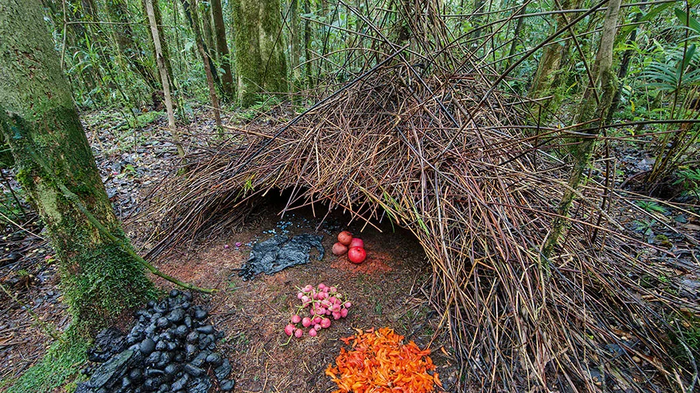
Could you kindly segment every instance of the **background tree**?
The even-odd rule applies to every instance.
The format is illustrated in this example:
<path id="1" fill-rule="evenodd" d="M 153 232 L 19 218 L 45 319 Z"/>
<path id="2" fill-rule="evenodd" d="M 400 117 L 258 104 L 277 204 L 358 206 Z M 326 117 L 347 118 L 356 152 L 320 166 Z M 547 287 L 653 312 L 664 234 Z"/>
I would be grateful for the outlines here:
<path id="1" fill-rule="evenodd" d="M 111 22 L 114 23 L 113 33 L 120 53 L 125 56 L 127 61 L 141 76 L 146 83 L 155 91 L 159 88 L 152 66 L 148 64 L 142 50 L 139 46 L 134 38 L 134 33 L 129 17 L 128 5 L 125 0 L 106 0 L 106 6 Z"/>
<path id="2" fill-rule="evenodd" d="M 118 239 L 128 242 L 113 211 L 100 177 L 89 145 L 72 100 L 69 86 L 62 74 L 52 40 L 46 29 L 39 0 L 0 0 L 0 82 L 1 129 L 12 150 L 18 173 L 17 177 L 47 229 L 60 264 L 61 282 L 65 298 L 75 319 L 74 325 L 93 327 L 102 326 L 112 320 L 125 309 L 140 304 L 153 290 L 153 285 L 146 276 L 142 265 L 119 245 L 101 233 L 76 205 L 77 200 Z"/>
<path id="3" fill-rule="evenodd" d="M 209 92 L 209 96 L 214 110 L 214 114 L 217 127 L 221 133 L 222 127 L 218 97 L 215 89 L 215 85 L 220 85 L 215 68 L 207 47 L 203 40 L 200 28 L 198 14 L 195 1 L 192 5 L 189 0 L 182 0 L 184 10 L 191 28 L 194 33 L 196 44 L 204 66 Z"/>
<path id="4" fill-rule="evenodd" d="M 288 91 L 286 61 L 283 42 L 282 25 L 279 0 L 233 0 L 234 38 L 236 49 L 237 94 L 240 104 L 245 107 L 252 105 L 258 100 L 258 94 L 262 92 L 284 92 Z"/>
<path id="5" fill-rule="evenodd" d="M 179 155 L 182 157 L 186 154 L 180 142 L 180 136 L 176 126 L 170 86 L 170 81 L 166 64 L 165 59 L 163 55 L 160 35 L 155 14 L 153 0 L 143 0 L 150 26 L 154 45 L 154 49 L 156 57 L 163 88 L 164 98 L 168 119 L 168 125 L 175 142 Z"/>
<path id="6" fill-rule="evenodd" d="M 226 31 L 221 0 L 211 0 L 211 11 L 213 20 L 217 57 L 219 63 L 222 71 L 221 77 L 222 85 L 222 95 L 225 100 L 233 99 L 234 87 L 234 83 L 231 68 L 231 56 L 227 41 Z"/>
<path id="7" fill-rule="evenodd" d="M 152 2 L 153 14 L 155 21 L 155 25 L 158 31 L 158 35 L 161 41 L 161 44 L 168 41 L 164 32 L 161 12 L 159 3 L 157 0 Z M 161 45 L 161 52 L 163 61 L 167 70 L 168 78 L 172 84 L 173 76 L 169 46 L 167 45 Z M 142 0 L 142 5 L 146 21 L 150 26 L 150 22 L 148 19 L 148 14 L 146 6 L 146 0 Z M 152 49 L 157 63 L 157 57 L 154 46 Z"/>
<path id="8" fill-rule="evenodd" d="M 537 64 L 537 68 L 528 95 L 532 98 L 540 98 L 552 94 L 553 86 L 556 86 L 556 82 L 563 77 L 559 72 L 565 60 L 570 46 L 569 42 L 565 41 L 546 46 L 543 51 L 542 55 Z M 556 32 L 565 27 L 568 23 L 568 18 L 564 12 L 555 15 L 556 22 L 552 32 Z M 573 5 L 575 9 L 581 2 L 581 0 L 561 0 L 561 3 L 557 2 L 554 4 L 561 4 L 560 11 L 567 10 Z M 549 100 L 540 106 L 540 114 L 547 109 L 552 100 Z"/>
<path id="9" fill-rule="evenodd" d="M 557 215 L 553 222 L 551 231 L 543 247 L 542 252 L 546 259 L 550 257 L 567 223 L 569 212 L 585 171 L 589 164 L 596 142 L 595 136 L 601 132 L 603 126 L 615 94 L 616 86 L 615 77 L 612 70 L 613 56 L 613 46 L 617 30 L 621 0 L 609 0 L 608 6 L 600 38 L 600 42 L 592 72 L 593 78 L 588 85 L 584 94 L 577 120 L 577 124 L 586 124 L 578 129 L 587 129 L 587 137 L 579 138 L 578 143 L 574 148 L 574 162 L 567 187 L 557 209 Z"/>

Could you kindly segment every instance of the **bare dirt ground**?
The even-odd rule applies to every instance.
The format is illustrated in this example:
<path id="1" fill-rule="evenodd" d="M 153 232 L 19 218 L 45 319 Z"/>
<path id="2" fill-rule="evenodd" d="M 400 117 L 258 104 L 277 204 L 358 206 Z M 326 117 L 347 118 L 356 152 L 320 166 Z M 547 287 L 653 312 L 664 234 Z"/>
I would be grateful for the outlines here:
<path id="1" fill-rule="evenodd" d="M 441 320 L 428 303 L 421 289 L 430 277 L 430 268 L 421 247 L 410 234 L 398 229 L 394 234 L 389 225 L 383 233 L 371 228 L 359 234 L 360 224 L 349 227 L 365 241 L 368 257 L 362 265 L 355 265 L 330 253 L 342 215 L 331 216 L 318 232 L 324 236 L 325 257 L 319 261 L 313 251 L 309 264 L 289 268 L 270 276 L 263 274 L 250 281 L 242 281 L 236 270 L 247 260 L 251 243 L 283 232 L 284 223 L 288 225 L 289 235 L 314 232 L 320 220 L 311 214 L 310 209 L 285 216 L 280 222 L 275 214 L 282 205 L 268 207 L 268 211 L 256 223 L 222 237 L 208 240 L 192 252 L 180 247 L 159 258 L 159 265 L 165 272 L 199 285 L 220 289 L 215 295 L 199 297 L 209 306 L 215 326 L 226 334 L 220 346 L 232 361 L 238 392 L 331 392 L 335 386 L 324 371 L 334 360 L 343 345 L 339 338 L 354 335 L 356 329 L 391 327 L 423 348 L 430 348 L 445 388 L 449 392 L 456 379 L 457 373 L 445 332 L 433 337 Z M 300 303 L 296 296 L 298 290 L 308 284 L 315 286 L 320 283 L 337 286 L 340 292 L 347 295 L 353 304 L 348 317 L 334 322 L 331 328 L 322 330 L 316 338 L 307 336 L 289 341 L 283 330 Z M 243 244 L 239 249 L 234 246 L 237 242 Z"/>
<path id="2" fill-rule="evenodd" d="M 422 348 L 429 348 L 446 392 L 451 391 L 458 376 L 446 330 L 440 330 L 441 319 L 428 303 L 426 292 L 431 274 L 430 266 L 421 247 L 410 233 L 383 223 L 378 230 L 357 222 L 347 226 L 351 216 L 333 211 L 321 225 L 319 208 L 297 210 L 281 218 L 277 215 L 284 205 L 273 198 L 253 222 L 220 236 L 174 247 L 158 258 L 154 263 L 166 273 L 201 286 L 219 289 L 214 295 L 198 295 L 197 302 L 209 308 L 214 326 L 226 335 L 218 346 L 232 362 L 237 392 L 330 392 L 336 387 L 324 371 L 334 360 L 344 345 L 339 339 L 353 335 L 359 329 L 390 327 Z M 11 296 L 0 292 L 0 392 L 39 359 L 53 342 L 47 330 L 63 331 L 70 323 L 66 308 L 62 302 L 56 265 L 51 257 L 52 251 L 36 226 L 29 222 L 21 223 L 27 232 L 8 225 L 0 240 L 5 257 L 15 251 L 20 259 L 0 262 L 0 280 L 10 288 Z M 129 148 L 113 148 L 114 144 L 124 144 L 125 140 L 103 120 L 89 118 L 86 127 L 109 195 L 119 216 L 123 218 L 138 209 L 144 194 L 172 169 L 177 159 L 167 136 L 153 126 L 145 137 L 134 134 L 125 138 Z M 319 261 L 313 251 L 309 264 L 290 268 L 270 276 L 262 275 L 245 282 L 235 273 L 247 259 L 253 243 L 278 234 L 317 233 L 324 235 L 325 257 Z M 289 341 L 283 330 L 300 304 L 296 296 L 299 287 L 320 283 L 335 286 L 354 303 L 348 317 L 334 322 L 330 329 L 323 329 L 316 338 L 307 336 Z M 364 240 L 368 256 L 362 265 L 351 264 L 345 257 L 335 257 L 330 251 L 336 235 L 341 229 L 348 229 Z M 172 284 L 156 279 L 157 284 L 165 290 L 172 288 Z"/>

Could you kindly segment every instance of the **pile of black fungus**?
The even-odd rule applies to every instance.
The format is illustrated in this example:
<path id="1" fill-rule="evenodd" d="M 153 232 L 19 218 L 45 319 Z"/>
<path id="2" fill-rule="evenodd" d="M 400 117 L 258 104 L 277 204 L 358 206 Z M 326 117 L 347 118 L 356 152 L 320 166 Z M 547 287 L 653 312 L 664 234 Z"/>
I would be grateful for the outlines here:
<path id="1" fill-rule="evenodd" d="M 87 352 L 89 360 L 100 364 L 96 367 L 89 367 L 86 371 L 91 375 L 90 380 L 77 386 L 76 393 L 138 393 L 143 392 L 206 393 L 215 383 L 220 391 L 232 391 L 235 385 L 234 379 L 227 379 L 232 369 L 229 360 L 216 351 L 216 342 L 221 336 L 212 325 L 204 323 L 209 313 L 200 306 L 191 304 L 192 298 L 191 293 L 172 290 L 167 298 L 159 302 L 151 301 L 146 308 L 136 312 L 137 323 L 126 336 L 114 328 L 105 329 L 97 336 L 94 347 Z"/>

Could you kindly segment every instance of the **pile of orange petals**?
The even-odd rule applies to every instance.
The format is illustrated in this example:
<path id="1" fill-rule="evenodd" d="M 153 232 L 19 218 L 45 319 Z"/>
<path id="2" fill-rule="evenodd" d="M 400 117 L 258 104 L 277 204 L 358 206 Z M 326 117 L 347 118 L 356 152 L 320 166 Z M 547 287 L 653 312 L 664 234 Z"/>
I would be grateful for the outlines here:
<path id="1" fill-rule="evenodd" d="M 341 353 L 336 360 L 336 366 L 329 366 L 325 372 L 340 388 L 332 393 L 370 393 L 401 392 L 412 393 L 433 392 L 436 386 L 441 387 L 436 368 L 429 356 L 430 350 L 422 350 L 412 341 L 404 346 L 403 341 L 404 337 L 395 333 L 392 329 L 382 328 L 375 332 L 371 330 L 365 333 L 358 329 L 358 335 L 342 339 L 347 344 L 352 346 L 350 352 L 341 347 Z"/>

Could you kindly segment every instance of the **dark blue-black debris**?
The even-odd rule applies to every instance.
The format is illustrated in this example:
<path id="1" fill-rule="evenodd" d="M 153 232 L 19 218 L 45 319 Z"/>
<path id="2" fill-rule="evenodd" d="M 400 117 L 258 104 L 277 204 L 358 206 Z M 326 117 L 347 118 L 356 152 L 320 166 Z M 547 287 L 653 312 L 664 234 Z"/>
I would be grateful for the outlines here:
<path id="1" fill-rule="evenodd" d="M 158 302 L 150 302 L 146 308 L 136 312 L 137 323 L 126 336 L 115 328 L 105 329 L 96 336 L 95 346 L 88 351 L 89 360 L 96 363 L 85 370 L 91 379 L 75 388 L 77 393 L 115 392 L 120 393 L 161 392 L 186 393 L 206 392 L 216 383 L 221 391 L 232 391 L 236 381 L 228 378 L 231 371 L 230 363 L 222 354 L 216 351 L 216 341 L 223 336 L 205 321 L 209 313 L 200 306 L 191 306 L 192 297 L 190 293 L 173 290 L 167 298 Z"/>
<path id="2" fill-rule="evenodd" d="M 243 265 L 238 274 L 244 280 L 249 280 L 261 273 L 265 273 L 269 275 L 276 273 L 288 267 L 309 263 L 310 252 L 314 247 L 319 251 L 318 260 L 323 259 L 325 252 L 322 243 L 323 236 L 310 234 L 302 234 L 290 238 L 286 236 L 277 236 L 254 245 L 247 262 Z"/>

